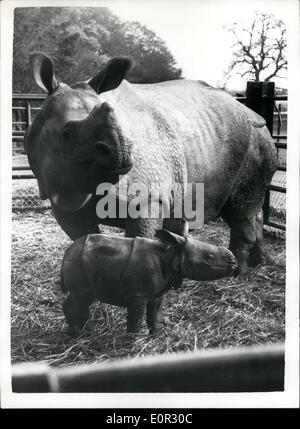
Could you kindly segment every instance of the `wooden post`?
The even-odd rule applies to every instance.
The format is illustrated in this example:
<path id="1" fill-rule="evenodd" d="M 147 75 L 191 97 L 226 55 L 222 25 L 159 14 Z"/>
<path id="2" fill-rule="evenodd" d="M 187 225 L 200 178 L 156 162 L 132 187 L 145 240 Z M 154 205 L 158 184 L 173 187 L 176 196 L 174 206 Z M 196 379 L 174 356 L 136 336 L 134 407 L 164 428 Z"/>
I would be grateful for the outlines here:
<path id="1" fill-rule="evenodd" d="M 281 102 L 278 107 L 278 113 L 277 130 L 277 141 L 278 143 L 280 139 L 279 135 L 280 137 L 281 125 L 282 125 L 281 122 Z"/>
<path id="2" fill-rule="evenodd" d="M 273 119 L 274 115 L 275 99 L 274 101 L 275 93 L 275 86 L 274 82 L 263 82 L 263 100 L 262 111 L 261 115 L 263 116 L 266 121 L 266 125 L 272 137 L 273 134 Z"/>
<path id="3" fill-rule="evenodd" d="M 264 118 L 266 122 L 266 125 L 272 137 L 273 131 L 273 119 L 275 100 L 274 101 L 275 91 L 275 87 L 274 82 L 260 82 L 250 81 L 247 82 L 246 97 L 246 106 L 250 108 Z M 266 192 L 265 198 L 263 206 L 264 223 L 266 224 L 269 222 L 270 200 L 270 188 Z"/>
<path id="4" fill-rule="evenodd" d="M 246 106 L 253 110 L 254 111 L 259 114 L 261 114 L 262 110 L 262 104 L 263 86 L 263 82 L 261 82 L 249 81 L 248 83 L 247 81 L 246 96 Z"/>
<path id="5" fill-rule="evenodd" d="M 27 110 L 26 108 L 27 116 L 27 126 L 30 126 L 32 122 L 31 113 L 31 105 L 30 101 L 27 101 Z"/>
<path id="6" fill-rule="evenodd" d="M 246 105 L 251 109 L 263 117 L 266 121 L 267 128 L 268 128 L 271 135 L 273 134 L 273 118 L 274 108 L 275 100 L 274 102 L 275 89 L 274 82 L 260 82 L 250 81 L 247 82 L 246 97 Z"/>

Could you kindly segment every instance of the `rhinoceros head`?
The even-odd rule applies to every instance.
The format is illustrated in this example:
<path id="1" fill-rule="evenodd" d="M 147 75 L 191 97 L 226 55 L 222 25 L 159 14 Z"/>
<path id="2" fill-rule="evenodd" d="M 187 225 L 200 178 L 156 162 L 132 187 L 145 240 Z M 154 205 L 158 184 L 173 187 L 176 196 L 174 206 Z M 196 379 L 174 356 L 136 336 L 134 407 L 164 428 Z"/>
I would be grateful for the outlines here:
<path id="1" fill-rule="evenodd" d="M 232 252 L 224 247 L 213 245 L 193 239 L 190 235 L 181 236 L 166 230 L 162 229 L 156 232 L 157 237 L 166 244 L 178 247 L 178 252 L 180 255 L 180 270 L 184 277 L 194 280 L 215 280 L 227 276 L 233 275 L 237 268 L 237 261 Z"/>
<path id="2" fill-rule="evenodd" d="M 25 138 L 25 149 L 28 155 L 30 165 L 38 180 L 41 199 L 49 198 L 56 207 L 62 210 L 69 211 L 77 210 L 84 205 L 95 191 L 98 184 L 104 182 L 116 183 L 120 175 L 128 173 L 132 166 L 130 159 L 124 150 L 121 131 L 118 126 L 112 107 L 106 102 L 101 101 L 99 94 L 117 88 L 124 78 L 131 65 L 129 58 L 112 58 L 99 73 L 87 82 L 79 82 L 70 86 L 57 80 L 54 73 L 52 60 L 43 53 L 34 53 L 31 57 L 31 63 L 35 81 L 48 95 L 40 111 L 27 131 Z"/>

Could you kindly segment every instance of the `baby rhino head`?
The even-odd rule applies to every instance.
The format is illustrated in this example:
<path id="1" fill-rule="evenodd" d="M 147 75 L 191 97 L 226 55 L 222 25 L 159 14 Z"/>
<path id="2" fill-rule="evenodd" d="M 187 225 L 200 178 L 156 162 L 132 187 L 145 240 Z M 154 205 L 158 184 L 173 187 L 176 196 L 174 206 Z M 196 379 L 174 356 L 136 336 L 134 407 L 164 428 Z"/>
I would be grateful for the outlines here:
<path id="1" fill-rule="evenodd" d="M 180 269 L 184 277 L 194 280 L 215 280 L 227 276 L 232 276 L 237 268 L 237 261 L 231 251 L 221 246 L 217 246 L 198 241 L 188 236 L 183 237 L 169 231 L 163 229 L 156 232 L 157 237 L 166 244 L 177 247 L 180 254 Z"/>

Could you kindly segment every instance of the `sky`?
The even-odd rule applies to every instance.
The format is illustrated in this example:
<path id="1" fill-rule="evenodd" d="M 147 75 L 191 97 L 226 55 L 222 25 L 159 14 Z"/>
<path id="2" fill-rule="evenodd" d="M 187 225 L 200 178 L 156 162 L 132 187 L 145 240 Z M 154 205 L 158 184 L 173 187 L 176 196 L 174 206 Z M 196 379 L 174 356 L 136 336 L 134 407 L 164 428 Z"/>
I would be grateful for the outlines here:
<path id="1" fill-rule="evenodd" d="M 288 24 L 288 30 L 298 24 L 299 18 L 294 18 L 299 16 L 298 0 L 50 0 L 5 0 L 19 7 L 29 6 L 96 7 L 107 6 L 123 20 L 131 20 L 138 21 L 152 30 L 165 41 L 167 46 L 181 69 L 185 78 L 204 80 L 212 86 L 220 86 L 225 71 L 230 63 L 232 56 L 232 50 L 230 49 L 234 42 L 233 36 L 223 28 L 236 22 L 245 26 L 251 22 L 255 11 L 271 13 Z M 246 81 L 236 75 L 227 84 L 228 89 L 238 91 L 245 91 Z M 287 88 L 288 84 L 287 79 L 277 79 L 274 84 L 278 87 Z M 297 29 L 288 40 L 292 41 L 290 45 L 295 45 L 292 38 L 298 37 Z M 291 35 L 294 31 L 288 31 Z"/>
<path id="2" fill-rule="evenodd" d="M 187 0 L 140 1 L 135 0 L 121 1 L 102 1 L 97 4 L 109 6 L 111 10 L 123 20 L 137 20 L 152 30 L 164 40 L 177 62 L 178 66 L 182 68 L 184 77 L 203 80 L 214 86 L 218 85 L 231 59 L 231 47 L 233 43 L 232 35 L 224 30 L 224 25 L 229 25 L 234 22 L 247 24 L 254 11 L 261 11 L 274 14 L 277 18 L 287 22 L 295 11 L 295 1 L 291 0 Z M 245 89 L 245 81 L 237 77 L 230 80 L 228 84 L 229 89 L 241 90 Z M 276 81 L 276 85 L 283 87 L 287 86 L 286 78 Z"/>

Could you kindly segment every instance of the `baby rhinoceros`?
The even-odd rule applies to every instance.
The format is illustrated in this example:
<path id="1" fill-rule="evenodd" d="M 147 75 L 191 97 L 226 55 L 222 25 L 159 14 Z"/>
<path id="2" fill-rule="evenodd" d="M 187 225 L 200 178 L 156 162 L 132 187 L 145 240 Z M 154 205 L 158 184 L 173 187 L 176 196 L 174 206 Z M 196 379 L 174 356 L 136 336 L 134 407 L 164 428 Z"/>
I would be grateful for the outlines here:
<path id="1" fill-rule="evenodd" d="M 79 332 L 85 324 L 89 316 L 89 307 L 92 302 L 99 300 L 106 303 L 123 307 L 127 307 L 127 332 L 135 333 L 139 331 L 145 314 L 150 334 L 154 333 L 160 319 L 159 312 L 164 294 L 172 287 L 180 287 L 184 277 L 194 280 L 213 280 L 232 275 L 237 267 L 237 262 L 233 254 L 224 247 L 219 247 L 198 241 L 188 236 L 183 237 L 162 228 L 156 232 L 157 240 L 138 237 L 130 238 L 109 235 L 97 234 L 86 235 L 75 241 L 65 252 L 61 272 L 61 289 L 67 296 L 63 304 L 63 310 L 71 333 Z"/>

